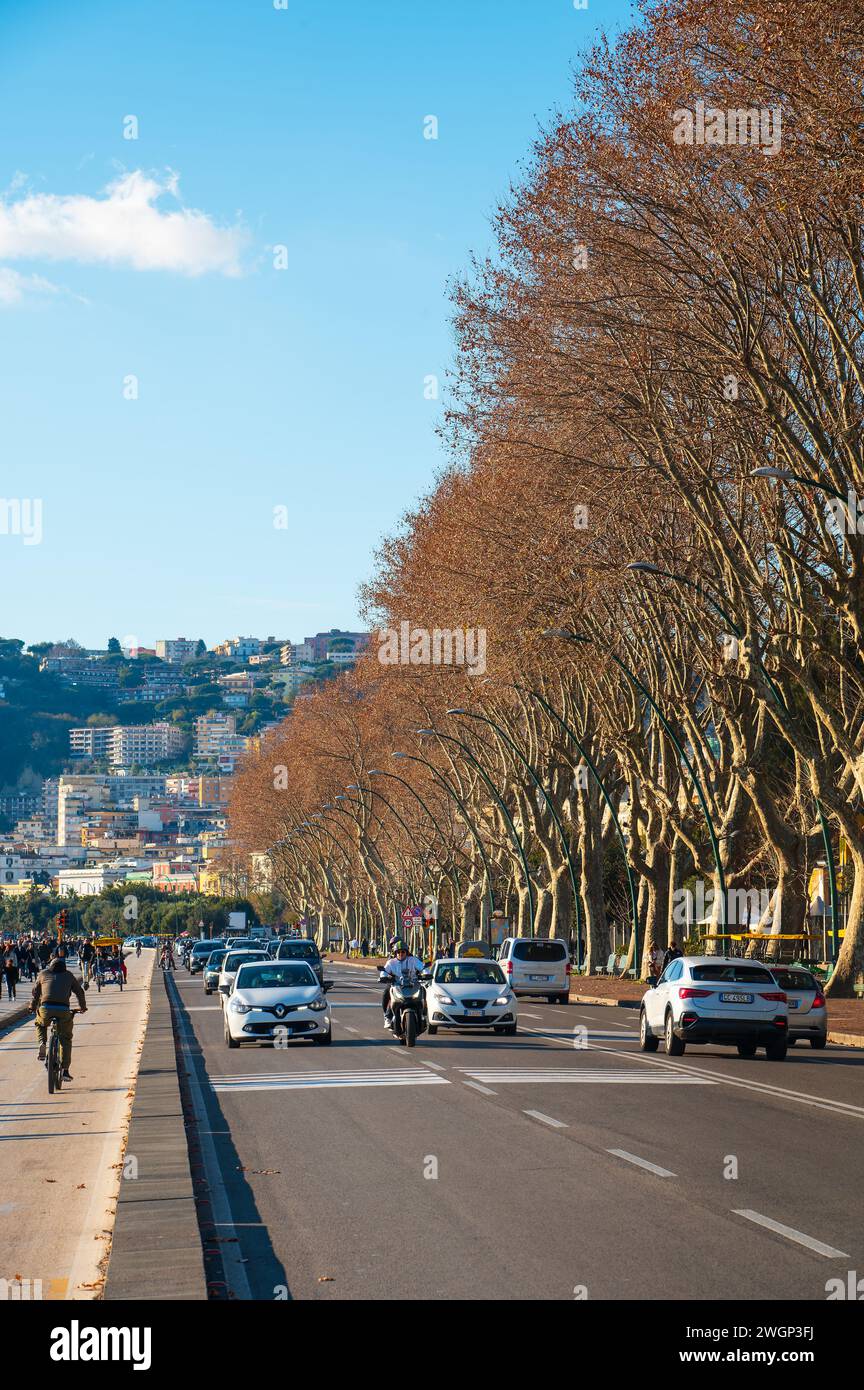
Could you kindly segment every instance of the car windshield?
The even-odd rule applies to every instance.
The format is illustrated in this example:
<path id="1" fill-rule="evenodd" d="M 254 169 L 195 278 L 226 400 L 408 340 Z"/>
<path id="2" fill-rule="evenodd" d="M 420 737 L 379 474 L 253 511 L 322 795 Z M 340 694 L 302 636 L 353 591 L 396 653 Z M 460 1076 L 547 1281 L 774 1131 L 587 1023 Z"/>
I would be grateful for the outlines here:
<path id="1" fill-rule="evenodd" d="M 242 990 L 317 986 L 318 982 L 310 966 L 302 962 L 274 962 L 265 965 L 255 966 L 248 964 L 237 974 L 236 987 Z"/>
<path id="2" fill-rule="evenodd" d="M 318 950 L 313 942 L 305 941 L 295 941 L 281 944 L 278 951 L 278 959 L 319 960 Z"/>
<path id="3" fill-rule="evenodd" d="M 192 950 L 194 954 L 209 954 L 220 949 L 224 949 L 225 943 L 221 941 L 209 941 L 205 942 L 199 942 L 192 946 Z"/>
<path id="4" fill-rule="evenodd" d="M 236 971 L 243 964 L 262 959 L 263 953 L 244 951 L 242 952 L 230 952 L 226 954 L 222 967 L 225 972 Z"/>
<path id="5" fill-rule="evenodd" d="M 213 953 L 208 959 L 206 967 L 210 970 L 219 970 L 225 958 L 228 953 L 224 950 Z"/>
<path id="6" fill-rule="evenodd" d="M 496 963 L 470 960 L 438 965 L 435 970 L 434 979 L 436 983 L 450 985 L 463 984 L 501 985 L 506 981 L 501 969 Z"/>
<path id="7" fill-rule="evenodd" d="M 734 964 L 706 964 L 690 967 L 693 980 L 723 983 L 732 983 L 758 985 L 775 983 L 773 977 L 766 968 Z"/>
<path id="8" fill-rule="evenodd" d="M 548 963 L 564 961 L 567 957 L 567 950 L 562 942 L 547 940 L 534 940 L 532 941 L 517 941 L 514 945 L 512 954 L 514 959 L 522 961 L 537 963 Z"/>
<path id="9" fill-rule="evenodd" d="M 781 988 L 789 990 L 800 990 L 814 992 L 819 992 L 819 987 L 813 976 L 808 971 L 800 970 L 775 968 L 772 973 L 776 982 Z"/>

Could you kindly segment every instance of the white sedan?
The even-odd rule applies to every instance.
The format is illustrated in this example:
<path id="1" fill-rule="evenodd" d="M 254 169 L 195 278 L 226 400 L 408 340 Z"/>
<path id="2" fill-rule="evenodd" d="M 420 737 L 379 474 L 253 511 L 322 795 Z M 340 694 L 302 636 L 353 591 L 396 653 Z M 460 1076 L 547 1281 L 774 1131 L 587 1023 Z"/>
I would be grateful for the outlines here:
<path id="1" fill-rule="evenodd" d="M 239 948 L 225 951 L 220 967 L 217 986 L 220 996 L 220 1000 L 224 1004 L 231 990 L 238 969 L 245 963 L 269 959 L 267 951 L 247 948 Z"/>
<path id="2" fill-rule="evenodd" d="M 426 998 L 429 1034 L 435 1035 L 439 1028 L 476 1029 L 493 1029 L 498 1033 L 515 1035 L 517 1031 L 517 1002 L 500 966 L 492 960 L 471 958 L 436 961 L 428 975 Z"/>
<path id="3" fill-rule="evenodd" d="M 239 966 L 223 1010 L 225 1042 L 229 1048 L 236 1048 L 245 1042 L 281 1042 L 290 1038 L 309 1038 L 314 1044 L 327 1045 L 332 1041 L 331 1014 L 326 997 L 327 986 L 322 987 L 309 964 L 297 961 L 265 961 L 252 961 Z"/>

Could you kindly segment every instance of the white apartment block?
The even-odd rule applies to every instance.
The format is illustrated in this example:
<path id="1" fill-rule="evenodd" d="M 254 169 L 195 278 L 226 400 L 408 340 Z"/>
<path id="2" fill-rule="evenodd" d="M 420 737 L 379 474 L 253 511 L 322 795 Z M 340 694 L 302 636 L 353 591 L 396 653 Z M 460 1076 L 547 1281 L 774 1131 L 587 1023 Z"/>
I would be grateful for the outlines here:
<path id="1" fill-rule="evenodd" d="M 125 881 L 130 869 L 124 867 L 114 867 L 103 865 L 94 865 L 83 868 L 60 870 L 57 876 L 59 897 L 64 897 L 74 893 L 83 896 L 96 896 L 105 888 L 115 883 Z"/>
<path id="2" fill-rule="evenodd" d="M 70 751 L 73 757 L 105 758 L 116 768 L 136 763 L 145 765 L 171 759 L 182 751 L 184 744 L 183 734 L 176 726 L 166 722 L 135 726 L 89 727 L 70 730 Z"/>
<path id="3" fill-rule="evenodd" d="M 198 642 L 181 637 L 177 639 L 161 639 L 156 642 L 155 650 L 157 657 L 170 664 L 181 664 L 195 658 Z"/>
<path id="4" fill-rule="evenodd" d="M 228 639 L 214 648 L 214 653 L 219 656 L 229 657 L 233 659 L 243 661 L 248 660 L 251 656 L 260 654 L 264 644 L 261 639 L 250 637 L 241 637 L 237 637 Z"/>
<path id="5" fill-rule="evenodd" d="M 290 666 L 299 664 L 310 663 L 314 662 L 314 649 L 312 643 L 305 642 L 300 644 L 285 644 L 280 651 L 280 661 L 283 666 Z"/>

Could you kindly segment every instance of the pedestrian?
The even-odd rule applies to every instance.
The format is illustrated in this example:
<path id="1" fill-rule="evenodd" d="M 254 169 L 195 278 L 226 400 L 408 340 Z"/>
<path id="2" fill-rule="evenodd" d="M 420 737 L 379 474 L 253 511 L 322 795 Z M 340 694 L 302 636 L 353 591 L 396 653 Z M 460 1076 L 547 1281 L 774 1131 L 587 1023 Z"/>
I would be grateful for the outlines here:
<path id="1" fill-rule="evenodd" d="M 656 940 L 652 938 L 649 945 L 648 954 L 648 984 L 653 987 L 662 972 L 664 959 L 664 954 Z"/>
<path id="2" fill-rule="evenodd" d="M 676 959 L 680 958 L 683 954 L 682 950 L 678 947 L 676 940 L 672 939 L 668 948 L 663 956 L 662 963 L 662 970 L 665 971 L 669 964 Z"/>
<path id="3" fill-rule="evenodd" d="M 360 946 L 361 956 L 365 959 L 369 954 L 369 945 L 368 940 L 364 937 L 361 942 Z"/>
<path id="4" fill-rule="evenodd" d="M 6 981 L 9 1000 L 14 1000 L 16 996 L 16 986 L 19 976 L 18 958 L 16 952 L 10 947 L 5 952 L 3 956 L 2 969 L 3 977 Z"/>

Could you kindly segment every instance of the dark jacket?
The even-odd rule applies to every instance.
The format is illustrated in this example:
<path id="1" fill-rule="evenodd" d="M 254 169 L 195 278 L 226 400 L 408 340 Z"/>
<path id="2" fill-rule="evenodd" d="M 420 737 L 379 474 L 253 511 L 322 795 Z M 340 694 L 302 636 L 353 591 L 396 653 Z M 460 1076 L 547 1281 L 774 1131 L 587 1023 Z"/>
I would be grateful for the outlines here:
<path id="1" fill-rule="evenodd" d="M 33 989 L 31 1007 L 35 1010 L 41 1005 L 60 1005 L 69 1007 L 71 996 L 74 993 L 82 1009 L 87 1010 L 86 997 L 81 984 L 67 968 L 64 960 L 55 958 L 38 975 Z"/>

